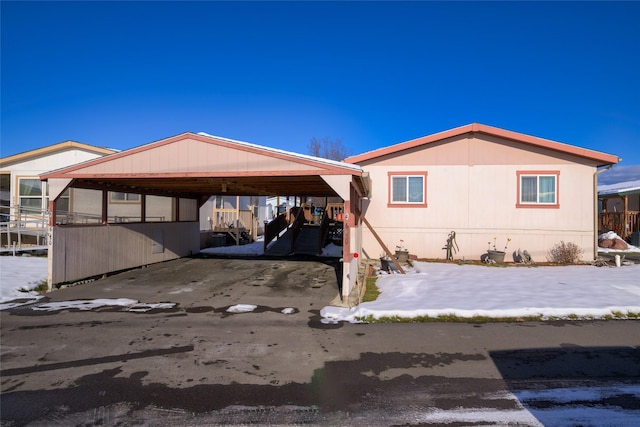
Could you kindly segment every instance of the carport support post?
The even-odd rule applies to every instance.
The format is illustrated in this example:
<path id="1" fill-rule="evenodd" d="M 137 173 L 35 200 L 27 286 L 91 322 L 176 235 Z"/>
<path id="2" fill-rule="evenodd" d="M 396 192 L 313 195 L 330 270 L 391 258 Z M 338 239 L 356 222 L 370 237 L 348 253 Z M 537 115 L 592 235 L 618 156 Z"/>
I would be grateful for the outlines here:
<path id="1" fill-rule="evenodd" d="M 343 262 L 342 277 L 342 299 L 348 298 L 349 294 L 356 284 L 357 278 L 357 274 L 350 274 L 351 267 L 351 262 L 354 258 L 353 254 L 361 252 L 358 245 L 361 241 L 357 238 L 359 225 L 357 212 L 360 199 L 362 197 L 353 183 L 353 179 L 351 175 L 320 175 L 344 201 L 343 240 Z"/>
<path id="2" fill-rule="evenodd" d="M 53 256 L 54 252 L 53 248 L 54 238 L 54 229 L 56 222 L 56 204 L 55 200 L 49 200 L 49 213 L 50 211 L 47 233 L 48 233 L 47 240 L 47 283 L 48 291 L 53 291 Z"/>
<path id="3" fill-rule="evenodd" d="M 57 210 L 56 212 L 57 201 L 61 194 L 69 187 L 73 180 L 67 178 L 59 179 L 58 177 L 42 181 L 46 181 L 49 193 L 49 200 L 48 204 L 49 216 L 47 242 L 47 261 L 48 265 L 47 284 L 49 292 L 53 289 L 53 282 L 54 278 L 58 272 L 54 272 L 54 258 L 55 254 L 54 245 L 56 239 L 55 235 L 57 228 Z"/>
<path id="4" fill-rule="evenodd" d="M 355 208 L 352 200 L 345 200 L 344 207 L 345 212 L 343 226 L 343 258 L 344 264 L 342 273 L 343 277 L 342 295 L 343 299 L 348 298 L 351 292 L 357 284 L 357 268 L 352 268 L 352 263 L 358 260 L 352 255 L 359 252 L 357 235 L 358 231 L 358 225 L 356 222 L 357 216 L 355 212 Z"/>

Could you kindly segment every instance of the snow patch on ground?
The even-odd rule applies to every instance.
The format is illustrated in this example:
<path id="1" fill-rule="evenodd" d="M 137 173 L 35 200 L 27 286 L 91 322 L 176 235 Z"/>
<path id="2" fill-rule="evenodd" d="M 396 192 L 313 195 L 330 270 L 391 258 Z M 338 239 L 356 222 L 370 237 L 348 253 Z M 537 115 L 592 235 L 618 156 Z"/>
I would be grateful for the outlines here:
<path id="1" fill-rule="evenodd" d="M 553 267 L 508 267 L 502 268 L 482 266 L 438 263 L 414 262 L 414 268 L 407 274 L 385 274 L 378 277 L 377 286 L 381 293 L 376 301 L 363 303 L 353 308 L 327 306 L 321 310 L 321 315 L 329 323 L 340 321 L 357 322 L 369 316 L 373 318 L 390 317 L 412 318 L 422 316 L 433 317 L 451 315 L 465 318 L 480 316 L 496 318 L 538 316 L 545 318 L 565 318 L 575 315 L 580 317 L 599 318 L 616 313 L 640 313 L 640 265 L 617 267 L 597 267 L 588 265 Z"/>
<path id="2" fill-rule="evenodd" d="M 629 245 L 628 249 L 624 250 L 615 249 L 598 247 L 598 252 L 609 253 L 613 252 L 618 253 L 636 253 L 640 252 L 640 248 L 630 245 Z M 615 232 L 609 231 L 598 236 L 598 241 L 603 240 L 613 240 L 617 239 L 622 240 Z"/>
<path id="3" fill-rule="evenodd" d="M 137 312 L 147 312 L 154 309 L 167 309 L 175 307 L 176 303 L 153 303 L 155 304 L 141 303 L 136 300 L 124 298 L 118 299 L 104 299 L 82 300 L 67 301 L 39 304 L 31 308 L 37 311 L 81 310 L 86 311 L 106 307 L 123 307 L 126 311 Z"/>
<path id="4" fill-rule="evenodd" d="M 26 256 L 0 256 L 0 311 L 35 302 L 44 297 L 32 290 L 47 279 L 48 261 L 46 257 Z"/>
<path id="5" fill-rule="evenodd" d="M 256 305 L 246 304 L 236 304 L 238 305 L 231 306 L 226 310 L 227 312 L 234 313 L 243 313 L 250 312 L 254 311 L 257 307 Z"/>

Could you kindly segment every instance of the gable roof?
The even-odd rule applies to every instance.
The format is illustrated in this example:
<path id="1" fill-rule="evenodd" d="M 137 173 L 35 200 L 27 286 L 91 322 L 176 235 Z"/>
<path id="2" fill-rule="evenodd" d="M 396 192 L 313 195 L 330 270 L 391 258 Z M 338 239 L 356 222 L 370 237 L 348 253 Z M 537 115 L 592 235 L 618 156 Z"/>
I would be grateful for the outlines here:
<path id="1" fill-rule="evenodd" d="M 61 178 L 75 180 L 75 186 L 118 186 L 118 191 L 133 192 L 158 192 L 197 195 L 226 194 L 241 195 L 262 195 L 283 194 L 285 187 L 294 195 L 322 196 L 336 194 L 320 176 L 327 175 L 348 175 L 361 178 L 363 174 L 361 166 L 285 151 L 206 134 L 186 132 L 182 134 L 100 158 L 42 174 L 41 180 Z"/>
<path id="2" fill-rule="evenodd" d="M 382 148 L 354 156 L 348 157 L 345 162 L 357 164 L 390 155 L 421 146 L 425 146 L 448 138 L 457 137 L 471 133 L 480 133 L 511 140 L 537 147 L 547 148 L 562 153 L 569 154 L 585 158 L 596 162 L 598 167 L 614 164 L 618 163 L 619 159 L 617 156 L 587 149 L 537 137 L 477 123 L 473 123 L 452 129 Z"/>
<path id="3" fill-rule="evenodd" d="M 95 146 L 74 141 L 70 140 L 13 155 L 11 155 L 0 159 L 0 164 L 4 166 L 11 164 L 19 163 L 56 153 L 75 149 L 89 152 L 101 155 L 108 155 L 118 152 L 118 150 Z"/>

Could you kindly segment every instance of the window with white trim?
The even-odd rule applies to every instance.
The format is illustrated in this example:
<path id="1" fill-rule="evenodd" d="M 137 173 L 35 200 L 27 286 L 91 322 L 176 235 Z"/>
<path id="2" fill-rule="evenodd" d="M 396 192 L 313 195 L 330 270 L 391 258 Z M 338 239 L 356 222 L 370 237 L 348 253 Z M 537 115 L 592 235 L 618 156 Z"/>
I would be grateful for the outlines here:
<path id="1" fill-rule="evenodd" d="M 544 174 L 535 174 L 521 173 L 519 176 L 519 189 L 520 187 L 519 202 L 522 205 L 558 205 L 558 177 L 556 173 Z"/>
<path id="2" fill-rule="evenodd" d="M 70 211 L 71 201 L 70 190 L 68 187 L 58 198 L 56 202 L 56 210 L 61 212 L 62 213 L 67 213 Z"/>
<path id="3" fill-rule="evenodd" d="M 43 210 L 43 205 L 46 200 L 46 197 L 43 193 L 43 189 L 42 182 L 37 178 L 19 178 L 19 206 L 23 211 L 40 212 Z"/>
<path id="4" fill-rule="evenodd" d="M 124 203 L 129 202 L 135 203 L 140 201 L 140 194 L 134 193 L 114 192 L 110 192 L 111 201 L 114 202 L 120 202 Z"/>
<path id="5" fill-rule="evenodd" d="M 426 175 L 415 175 L 411 174 L 403 175 L 400 174 L 396 175 L 395 174 L 390 176 L 390 204 L 408 204 L 425 205 L 425 189 Z"/>

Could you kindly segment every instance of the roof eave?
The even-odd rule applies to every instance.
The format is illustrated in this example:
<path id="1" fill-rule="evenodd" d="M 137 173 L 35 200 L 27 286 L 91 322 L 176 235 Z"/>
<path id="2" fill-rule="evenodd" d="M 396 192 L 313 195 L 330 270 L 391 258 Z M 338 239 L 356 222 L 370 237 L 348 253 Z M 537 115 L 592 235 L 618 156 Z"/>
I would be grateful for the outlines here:
<path id="1" fill-rule="evenodd" d="M 24 152 L 9 156 L 0 159 L 1 165 L 13 164 L 30 160 L 39 157 L 73 148 L 90 152 L 103 155 L 107 155 L 117 153 L 118 150 L 95 146 L 70 140 L 59 143 Z"/>
<path id="2" fill-rule="evenodd" d="M 321 158 L 280 150 L 240 141 L 204 134 L 198 134 L 190 132 L 185 132 L 178 135 L 153 142 L 127 150 L 118 152 L 112 155 L 88 161 L 45 173 L 39 176 L 41 180 L 46 180 L 50 178 L 71 177 L 75 177 L 70 173 L 80 169 L 102 163 L 111 161 L 134 153 L 148 150 L 152 148 L 177 141 L 184 138 L 192 138 L 207 143 L 217 142 L 217 143 L 240 149 L 264 153 L 266 155 L 283 158 L 305 164 L 310 165 L 324 169 L 322 173 L 335 174 L 349 174 L 361 176 L 363 172 L 362 168 L 358 165 Z"/>
<path id="3" fill-rule="evenodd" d="M 507 139 L 526 144 L 550 149 L 556 151 L 570 154 L 590 160 L 595 162 L 598 167 L 616 164 L 620 161 L 617 156 L 566 144 L 546 139 L 520 133 L 477 123 L 473 123 L 445 131 L 422 137 L 347 158 L 345 162 L 357 164 L 375 159 L 384 156 L 394 154 L 420 146 L 429 144 L 453 137 L 457 137 L 469 133 L 482 133 Z"/>

